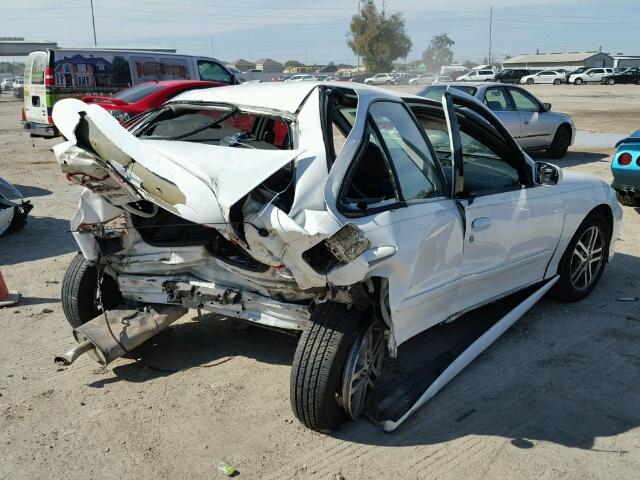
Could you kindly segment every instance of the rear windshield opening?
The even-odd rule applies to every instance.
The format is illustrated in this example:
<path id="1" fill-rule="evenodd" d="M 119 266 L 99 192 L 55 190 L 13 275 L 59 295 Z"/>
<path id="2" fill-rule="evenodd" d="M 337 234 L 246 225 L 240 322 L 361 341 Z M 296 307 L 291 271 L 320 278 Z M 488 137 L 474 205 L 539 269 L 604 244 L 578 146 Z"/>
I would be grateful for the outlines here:
<path id="1" fill-rule="evenodd" d="M 282 119 L 273 116 L 242 112 L 234 107 L 197 108 L 178 105 L 172 105 L 162 110 L 136 129 L 135 135 L 143 139 L 172 140 L 187 141 L 222 146 L 271 150 L 276 149 L 284 150 L 291 149 L 290 133 L 289 124 Z"/>

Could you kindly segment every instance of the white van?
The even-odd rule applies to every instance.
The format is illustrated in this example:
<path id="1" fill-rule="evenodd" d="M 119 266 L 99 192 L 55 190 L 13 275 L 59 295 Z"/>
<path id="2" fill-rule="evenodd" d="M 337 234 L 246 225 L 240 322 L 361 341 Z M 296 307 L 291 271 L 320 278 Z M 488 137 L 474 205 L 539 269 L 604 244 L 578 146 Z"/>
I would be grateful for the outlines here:
<path id="1" fill-rule="evenodd" d="M 490 69 L 484 69 L 482 70 L 473 70 L 457 78 L 457 81 L 484 82 L 485 81 L 493 81 L 495 77 L 495 72 Z"/>
<path id="2" fill-rule="evenodd" d="M 24 104 L 22 119 L 24 127 L 30 131 L 32 136 L 57 136 L 58 132 L 52 122 L 51 114 L 54 103 L 63 98 L 90 95 L 108 96 L 123 89 L 140 83 L 157 80 L 204 80 L 232 84 L 238 83 L 238 79 L 218 60 L 211 58 L 145 51 L 129 51 L 114 49 L 97 49 L 51 49 L 32 52 L 27 58 L 24 75 Z"/>

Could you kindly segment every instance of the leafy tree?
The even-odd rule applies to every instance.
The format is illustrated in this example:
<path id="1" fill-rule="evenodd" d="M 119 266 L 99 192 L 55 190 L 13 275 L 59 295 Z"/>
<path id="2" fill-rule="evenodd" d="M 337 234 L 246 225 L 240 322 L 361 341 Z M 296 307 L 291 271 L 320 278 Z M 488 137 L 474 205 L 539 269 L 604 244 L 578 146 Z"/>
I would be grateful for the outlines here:
<path id="1" fill-rule="evenodd" d="M 287 68 L 295 67 L 304 66 L 304 64 L 296 60 L 289 60 L 284 63 L 284 67 Z"/>
<path id="2" fill-rule="evenodd" d="M 406 33 L 404 19 L 399 12 L 388 16 L 383 12 L 378 12 L 373 0 L 365 0 L 358 15 L 352 17 L 350 28 L 351 34 L 347 44 L 355 53 L 363 58 L 364 65 L 368 71 L 377 72 L 390 71 L 394 60 L 401 58 L 406 58 L 412 47 L 412 42 Z"/>
<path id="3" fill-rule="evenodd" d="M 478 66 L 478 64 L 474 62 L 468 60 L 463 63 L 463 66 L 470 70 Z"/>
<path id="4" fill-rule="evenodd" d="M 438 69 L 445 65 L 450 65 L 453 61 L 454 54 L 451 47 L 456 43 L 445 33 L 442 33 L 433 37 L 432 38 L 428 47 L 423 53 L 423 59 L 430 69 Z"/>

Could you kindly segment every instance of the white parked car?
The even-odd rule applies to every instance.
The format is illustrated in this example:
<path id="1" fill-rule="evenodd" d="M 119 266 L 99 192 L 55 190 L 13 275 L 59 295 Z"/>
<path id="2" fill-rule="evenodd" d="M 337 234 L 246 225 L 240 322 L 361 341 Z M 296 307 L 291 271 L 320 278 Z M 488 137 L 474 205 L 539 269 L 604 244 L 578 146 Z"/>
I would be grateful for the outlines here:
<path id="1" fill-rule="evenodd" d="M 585 72 L 571 74 L 568 79 L 568 83 L 579 85 L 586 83 L 597 82 L 601 82 L 604 76 L 610 75 L 614 74 L 614 68 L 591 68 L 584 71 Z"/>
<path id="2" fill-rule="evenodd" d="M 288 82 L 292 82 L 311 81 L 317 81 L 317 79 L 315 76 L 308 74 L 296 74 L 283 81 Z"/>
<path id="3" fill-rule="evenodd" d="M 410 79 L 408 83 L 411 85 L 428 85 L 432 84 L 436 77 L 434 74 L 422 74 L 414 78 Z"/>
<path id="4" fill-rule="evenodd" d="M 364 83 L 368 85 L 387 85 L 396 84 L 397 82 L 396 78 L 392 74 L 388 73 L 379 73 L 371 77 L 365 79 Z"/>
<path id="5" fill-rule="evenodd" d="M 566 77 L 566 73 L 562 72 L 554 71 L 542 71 L 534 74 L 528 75 L 521 78 L 520 81 L 521 84 L 550 84 L 559 85 L 564 82 Z"/>
<path id="6" fill-rule="evenodd" d="M 433 81 L 432 84 L 437 84 L 448 83 L 453 82 L 453 79 L 449 76 L 444 76 L 440 75 L 442 76 L 436 76 Z"/>
<path id="7" fill-rule="evenodd" d="M 493 81 L 496 75 L 494 71 L 489 69 L 482 70 L 473 70 L 461 76 L 457 77 L 456 81 L 471 81 L 475 82 L 482 81 Z"/>
<path id="8" fill-rule="evenodd" d="M 4 91 L 11 90 L 13 89 L 13 85 L 14 79 L 12 78 L 5 78 L 0 81 L 0 91 Z"/>
<path id="9" fill-rule="evenodd" d="M 142 117 L 127 130 L 100 106 L 69 98 L 55 103 L 53 121 L 67 140 L 53 148 L 64 175 L 84 188 L 70 228 L 82 252 L 72 261 L 63 281 L 62 306 L 79 345 L 57 360 L 67 364 L 86 351 L 104 365 L 142 343 L 194 308 L 300 334 L 291 375 L 291 402 L 295 415 L 310 429 L 327 432 L 362 414 L 387 354 L 395 356 L 400 345 L 421 332 L 516 291 L 535 286 L 537 293 L 515 309 L 516 318 L 549 289 L 565 302 L 583 299 L 593 291 L 614 251 L 622 212 L 611 186 L 595 178 L 530 159 L 488 108 L 472 97 L 449 89 L 440 101 L 359 85 L 297 82 L 292 84 L 268 83 L 195 90 L 180 95 Z"/>

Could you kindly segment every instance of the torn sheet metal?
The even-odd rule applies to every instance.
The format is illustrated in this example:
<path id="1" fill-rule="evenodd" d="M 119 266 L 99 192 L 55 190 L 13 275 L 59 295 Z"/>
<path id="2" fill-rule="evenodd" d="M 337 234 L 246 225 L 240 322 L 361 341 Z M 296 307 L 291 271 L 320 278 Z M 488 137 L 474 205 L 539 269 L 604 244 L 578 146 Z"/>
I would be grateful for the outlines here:
<path id="1" fill-rule="evenodd" d="M 108 112 L 98 105 L 89 104 L 73 99 L 66 99 L 56 103 L 53 114 L 55 124 L 70 142 L 67 149 L 60 148 L 55 151 L 59 163 L 69 170 L 78 156 L 77 147 L 97 156 L 122 177 L 142 197 L 179 216 L 198 224 L 220 224 L 229 222 L 229 208 L 274 173 L 297 158 L 302 152 L 295 150 L 260 150 L 196 144 L 188 142 L 140 140 L 120 125 Z"/>
<path id="2" fill-rule="evenodd" d="M 401 424 L 441 390 L 458 374 L 503 334 L 552 288 L 559 279 L 559 276 L 555 276 L 541 287 L 525 299 L 480 336 L 447 366 L 445 370 L 433 381 L 428 388 L 410 408 L 396 420 L 383 420 L 378 423 L 385 432 L 391 432 L 398 428 Z"/>

